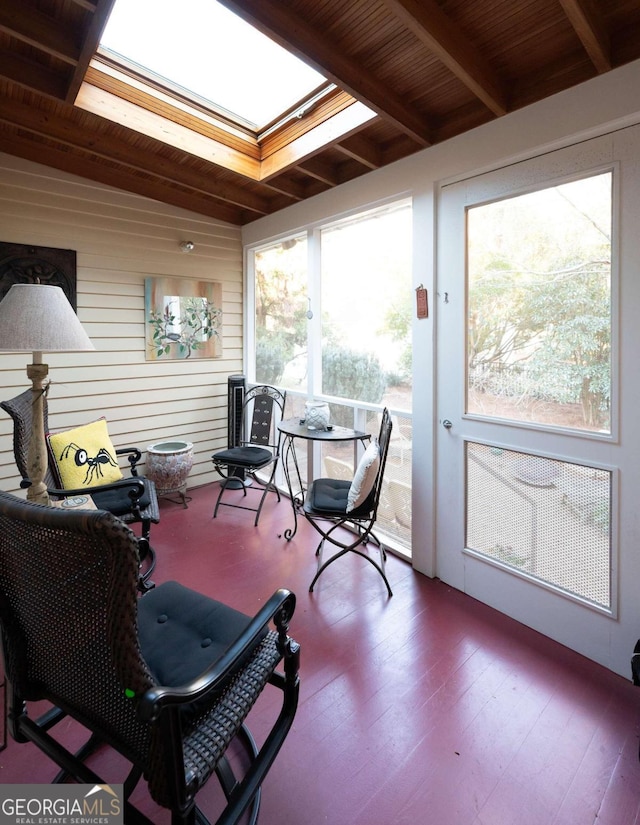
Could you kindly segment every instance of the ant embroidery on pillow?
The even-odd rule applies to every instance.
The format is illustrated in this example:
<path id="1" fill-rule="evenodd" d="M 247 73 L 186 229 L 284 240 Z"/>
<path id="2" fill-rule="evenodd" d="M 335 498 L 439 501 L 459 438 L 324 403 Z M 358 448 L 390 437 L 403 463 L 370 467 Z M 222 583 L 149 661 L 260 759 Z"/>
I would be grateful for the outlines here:
<path id="1" fill-rule="evenodd" d="M 86 471 L 83 483 L 90 484 L 98 479 L 103 477 L 102 465 L 118 466 L 117 463 L 105 448 L 100 448 L 96 456 L 92 457 L 88 455 L 87 450 L 72 442 L 64 448 L 60 456 L 60 461 L 67 459 L 71 450 L 75 450 L 74 460 L 77 467 L 82 467 L 86 465 Z"/>

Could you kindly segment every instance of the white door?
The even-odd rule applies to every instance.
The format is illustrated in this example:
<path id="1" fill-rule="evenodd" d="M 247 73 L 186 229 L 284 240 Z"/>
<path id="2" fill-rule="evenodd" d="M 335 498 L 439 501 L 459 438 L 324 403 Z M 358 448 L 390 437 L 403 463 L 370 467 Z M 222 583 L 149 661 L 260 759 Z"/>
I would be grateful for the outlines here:
<path id="1" fill-rule="evenodd" d="M 637 526 L 640 497 L 640 399 L 638 359 L 640 352 L 640 231 L 640 127 L 634 127 L 441 188 L 438 210 L 437 421 L 437 575 L 447 583 L 627 676 L 629 658 L 640 631 L 640 546 Z"/>

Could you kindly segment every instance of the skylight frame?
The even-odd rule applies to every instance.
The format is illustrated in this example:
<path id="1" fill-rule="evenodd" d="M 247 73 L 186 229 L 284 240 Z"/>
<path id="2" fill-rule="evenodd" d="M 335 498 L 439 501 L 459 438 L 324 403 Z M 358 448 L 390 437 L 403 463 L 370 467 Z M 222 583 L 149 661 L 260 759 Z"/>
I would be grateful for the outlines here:
<path id="1" fill-rule="evenodd" d="M 188 90 L 122 55 L 101 45 L 94 55 L 93 61 L 111 68 L 146 88 L 150 94 L 157 93 L 171 98 L 186 107 L 223 123 L 258 142 L 269 136 L 291 121 L 305 117 L 328 96 L 340 89 L 336 84 L 327 80 L 288 108 L 260 129 L 256 129 L 255 125 L 224 108 Z"/>
<path id="2" fill-rule="evenodd" d="M 154 13 L 148 21 L 141 21 L 153 0 L 113 0 L 114 4 L 94 57 L 101 58 L 149 85 L 171 95 L 208 113 L 212 113 L 255 135 L 270 131 L 309 101 L 330 91 L 333 84 L 314 68 L 217 0 L 190 0 L 186 0 L 178 19 L 172 19 L 173 7 L 169 8 L 167 17 Z M 215 38 L 205 46 L 199 35 L 208 25 L 214 28 L 219 48 L 215 49 Z M 272 98 L 288 105 L 278 112 L 263 104 Z M 308 90 L 297 99 L 291 99 L 291 84 L 296 91 L 302 86 Z M 199 26 L 185 28 L 184 20 L 198 20 Z M 238 64 L 237 55 L 247 51 L 249 56 Z M 235 78 L 235 82 L 220 82 L 219 78 Z M 238 108 L 231 106 L 237 93 L 239 102 Z M 214 63 L 217 55 L 224 63 Z M 252 61 L 255 68 L 251 77 Z M 285 90 L 284 99 L 279 90 Z M 244 105 L 249 111 L 241 112 Z"/>
<path id="3" fill-rule="evenodd" d="M 143 84 L 151 90 L 156 90 L 184 103 L 193 108 L 223 120 L 251 135 L 256 135 L 256 129 L 253 123 L 199 95 L 192 91 L 183 87 L 167 78 L 106 47 L 99 46 L 95 58 Z"/>

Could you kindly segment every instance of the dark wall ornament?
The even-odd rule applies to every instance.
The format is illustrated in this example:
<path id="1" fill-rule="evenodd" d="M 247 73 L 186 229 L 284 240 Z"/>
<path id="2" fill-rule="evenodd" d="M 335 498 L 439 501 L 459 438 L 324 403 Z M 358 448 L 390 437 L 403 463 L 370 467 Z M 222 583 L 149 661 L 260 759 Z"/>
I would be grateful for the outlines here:
<path id="1" fill-rule="evenodd" d="M 56 285 L 61 287 L 75 311 L 77 311 L 77 300 L 76 251 L 11 243 L 0 243 L 0 300 L 4 297 L 14 283 Z"/>

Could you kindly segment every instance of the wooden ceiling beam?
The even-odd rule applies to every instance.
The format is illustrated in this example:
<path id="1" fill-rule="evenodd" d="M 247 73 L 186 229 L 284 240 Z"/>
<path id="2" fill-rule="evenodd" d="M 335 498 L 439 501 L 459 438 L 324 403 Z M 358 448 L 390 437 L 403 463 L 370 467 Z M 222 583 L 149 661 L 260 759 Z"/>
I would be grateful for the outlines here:
<path id="1" fill-rule="evenodd" d="M 9 5 L 0 4 L 0 31 L 34 47 L 41 51 L 73 66 L 77 65 L 80 55 L 80 51 L 72 32 L 61 22 L 32 8 L 15 4 Z"/>
<path id="2" fill-rule="evenodd" d="M 0 50 L 0 77 L 27 89 L 35 91 L 45 96 L 59 101 L 65 97 L 67 83 L 64 78 L 41 65 L 16 54 L 13 54 Z"/>
<path id="3" fill-rule="evenodd" d="M 322 32 L 312 27 L 278 0 L 219 0 L 224 5 L 321 73 L 381 116 L 408 134 L 422 146 L 428 146 L 430 142 L 429 128 L 423 117 L 409 106 L 388 86 L 363 69 L 362 65 L 338 50 Z"/>
<path id="4" fill-rule="evenodd" d="M 279 195 L 283 195 L 292 200 L 300 202 L 307 197 L 305 188 L 299 184 L 287 179 L 283 176 L 275 176 L 269 180 L 261 182 L 261 185 Z"/>
<path id="5" fill-rule="evenodd" d="M 266 181 L 286 170 L 296 167 L 329 147 L 347 138 L 358 131 L 376 115 L 358 101 L 354 101 L 350 106 L 344 109 L 330 119 L 319 124 L 314 128 L 295 139 L 263 158 L 260 168 L 260 181 Z"/>
<path id="6" fill-rule="evenodd" d="M 85 83 L 77 96 L 75 105 L 83 110 L 171 146 L 192 155 L 254 180 L 258 180 L 260 175 L 260 161 L 216 139 L 196 132 L 184 125 L 121 98 L 107 91 Z"/>
<path id="7" fill-rule="evenodd" d="M 147 151 L 127 143 L 118 135 L 106 135 L 99 130 L 100 120 L 96 115 L 95 128 L 91 128 L 90 122 L 81 126 L 69 120 L 59 118 L 30 106 L 13 101 L 0 99 L 0 122 L 6 122 L 40 137 L 74 149 L 79 153 L 89 154 L 122 165 L 134 172 L 139 172 L 163 179 L 170 185 L 188 186 L 196 193 L 215 198 L 253 213 L 256 217 L 268 214 L 271 208 L 268 201 L 250 192 L 247 188 L 224 181 L 211 181 L 207 186 L 207 177 L 200 172 L 162 157 L 159 153 Z"/>
<path id="8" fill-rule="evenodd" d="M 70 2 L 86 10 L 91 11 L 95 11 L 98 0 L 70 0 Z"/>
<path id="9" fill-rule="evenodd" d="M 97 0 L 90 18 L 88 26 L 82 37 L 82 46 L 78 62 L 70 79 L 66 92 L 65 99 L 66 103 L 73 103 L 82 85 L 88 67 L 99 45 L 103 31 L 116 0 Z"/>
<path id="10" fill-rule="evenodd" d="M 386 4 L 423 44 L 497 116 L 505 115 L 508 110 L 506 94 L 499 76 L 481 54 L 442 10 L 435 0 L 383 0 Z"/>
<path id="11" fill-rule="evenodd" d="M 354 135 L 346 139 L 337 143 L 335 148 L 373 170 L 379 168 L 383 165 L 381 154 L 377 147 L 370 141 L 359 135 Z"/>
<path id="12" fill-rule="evenodd" d="M 560 3 L 598 73 L 608 72 L 612 67 L 611 56 L 610 39 L 599 11 L 591 0 L 560 0 Z"/>
<path id="13" fill-rule="evenodd" d="M 306 175 L 308 175 L 331 187 L 335 187 L 341 182 L 337 171 L 335 165 L 316 157 L 309 159 L 303 163 L 297 165 L 296 168 Z"/>

